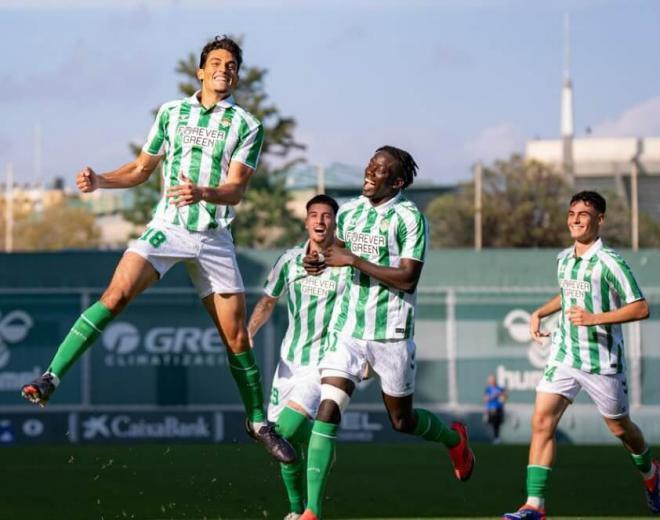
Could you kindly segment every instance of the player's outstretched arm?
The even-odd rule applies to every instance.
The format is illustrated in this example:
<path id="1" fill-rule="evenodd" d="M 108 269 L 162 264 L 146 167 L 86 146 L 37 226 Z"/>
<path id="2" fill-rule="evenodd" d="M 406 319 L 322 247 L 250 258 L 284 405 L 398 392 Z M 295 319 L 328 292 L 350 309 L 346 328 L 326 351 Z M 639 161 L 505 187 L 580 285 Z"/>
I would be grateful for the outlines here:
<path id="1" fill-rule="evenodd" d="M 203 200 L 212 204 L 229 205 L 236 205 L 240 203 L 247 189 L 249 182 L 254 170 L 250 167 L 238 161 L 231 161 L 226 179 L 220 186 L 216 187 L 201 186 L 196 184 L 187 176 L 185 171 L 180 173 L 180 184 L 169 188 L 167 195 L 173 200 L 175 205 L 179 207 L 197 203 Z"/>
<path id="2" fill-rule="evenodd" d="M 250 345 L 253 346 L 253 338 L 261 327 L 267 322 L 271 315 L 278 300 L 278 298 L 274 298 L 266 295 L 263 295 L 256 305 L 249 320 L 247 328 Z"/>
<path id="3" fill-rule="evenodd" d="M 415 291 L 423 266 L 423 262 L 406 258 L 401 259 L 399 267 L 387 267 L 372 263 L 354 254 L 347 248 L 334 245 L 324 251 L 324 256 L 325 264 L 329 266 L 351 266 L 361 271 L 367 275 L 394 289 L 410 293 Z"/>
<path id="4" fill-rule="evenodd" d="M 561 297 L 558 293 L 547 302 L 532 313 L 530 317 L 530 335 L 534 341 L 541 342 L 542 338 L 550 336 L 550 332 L 541 330 L 541 320 L 546 317 L 557 312 L 561 309 Z"/>
<path id="5" fill-rule="evenodd" d="M 140 155 L 133 161 L 124 165 L 113 171 L 102 174 L 97 174 L 91 167 L 86 167 L 76 176 L 76 183 L 80 191 L 84 193 L 92 192 L 99 188 L 108 189 L 133 187 L 146 181 L 156 168 L 163 156 L 155 156 L 140 152 Z"/>
<path id="6" fill-rule="evenodd" d="M 650 314 L 648 304 L 645 299 L 639 299 L 615 310 L 602 313 L 593 314 L 581 307 L 576 305 L 571 307 L 568 312 L 570 321 L 575 325 L 587 326 L 602 325 L 618 324 L 642 320 L 648 318 Z"/>

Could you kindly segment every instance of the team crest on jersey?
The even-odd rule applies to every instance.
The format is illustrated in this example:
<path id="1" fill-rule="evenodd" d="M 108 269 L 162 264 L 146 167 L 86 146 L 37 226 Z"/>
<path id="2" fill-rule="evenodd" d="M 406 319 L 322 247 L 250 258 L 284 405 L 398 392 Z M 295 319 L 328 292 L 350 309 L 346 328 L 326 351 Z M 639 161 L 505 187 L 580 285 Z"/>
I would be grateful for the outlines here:
<path id="1" fill-rule="evenodd" d="M 226 127 L 227 127 L 231 125 L 231 120 L 227 118 L 223 118 L 220 123 L 221 126 Z"/>
<path id="2" fill-rule="evenodd" d="M 380 231 L 382 232 L 386 232 L 389 228 L 390 223 L 389 219 L 385 219 L 381 221 L 380 226 Z"/>

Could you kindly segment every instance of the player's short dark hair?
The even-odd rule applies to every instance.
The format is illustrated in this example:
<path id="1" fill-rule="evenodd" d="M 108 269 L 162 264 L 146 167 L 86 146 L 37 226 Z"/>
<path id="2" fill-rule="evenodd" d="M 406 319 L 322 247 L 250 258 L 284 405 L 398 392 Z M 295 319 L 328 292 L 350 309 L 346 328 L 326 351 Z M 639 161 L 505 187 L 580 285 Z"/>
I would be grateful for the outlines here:
<path id="1" fill-rule="evenodd" d="M 323 194 L 317 194 L 309 200 L 306 204 L 306 210 L 308 211 L 311 206 L 315 204 L 325 204 L 331 207 L 335 215 L 337 214 L 339 206 L 335 199 L 327 195 Z"/>
<path id="2" fill-rule="evenodd" d="M 570 201 L 569 207 L 570 207 L 577 202 L 581 201 L 590 206 L 594 208 L 598 213 L 605 214 L 606 210 L 606 201 L 604 197 L 598 193 L 594 191 L 582 191 L 573 195 Z"/>
<path id="3" fill-rule="evenodd" d="M 396 147 L 388 145 L 384 145 L 377 149 L 376 153 L 383 151 L 389 154 L 396 160 L 398 168 L 398 175 L 400 175 L 404 182 L 402 189 L 406 188 L 413 183 L 414 178 L 417 174 L 418 165 L 410 154 L 410 153 Z"/>
<path id="4" fill-rule="evenodd" d="M 212 50 L 222 49 L 230 52 L 233 56 L 237 63 L 237 70 L 240 70 L 242 63 L 242 49 L 236 42 L 225 35 L 220 36 L 215 36 L 215 38 L 207 43 L 203 48 L 200 55 L 199 68 L 204 68 L 208 55 Z"/>

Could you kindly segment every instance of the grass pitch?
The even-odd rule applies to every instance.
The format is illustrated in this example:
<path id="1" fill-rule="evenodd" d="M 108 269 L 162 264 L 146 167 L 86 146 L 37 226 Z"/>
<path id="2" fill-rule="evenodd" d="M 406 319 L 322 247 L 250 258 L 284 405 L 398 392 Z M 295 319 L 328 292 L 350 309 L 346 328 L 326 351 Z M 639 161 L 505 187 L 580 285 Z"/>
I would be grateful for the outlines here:
<path id="1" fill-rule="evenodd" d="M 152 445 L 125 446 L 43 446 L 27 447 L 5 446 L 0 449 L 0 520 L 24 518 L 47 518 L 57 520 L 102 520 L 121 519 L 152 520 L 281 519 L 287 513 L 287 505 L 277 466 L 260 446 L 251 444 L 191 445 Z M 461 484 L 453 476 L 448 458 L 440 446 L 420 442 L 413 444 L 339 444 L 336 465 L 327 488 L 324 519 L 460 519 L 497 518 L 504 512 L 515 510 L 524 500 L 527 446 L 475 445 L 477 464 L 472 480 Z M 587 518 L 633 518 L 649 516 L 644 499 L 641 480 L 622 447 L 560 445 L 547 496 L 548 508 L 553 520 Z"/>

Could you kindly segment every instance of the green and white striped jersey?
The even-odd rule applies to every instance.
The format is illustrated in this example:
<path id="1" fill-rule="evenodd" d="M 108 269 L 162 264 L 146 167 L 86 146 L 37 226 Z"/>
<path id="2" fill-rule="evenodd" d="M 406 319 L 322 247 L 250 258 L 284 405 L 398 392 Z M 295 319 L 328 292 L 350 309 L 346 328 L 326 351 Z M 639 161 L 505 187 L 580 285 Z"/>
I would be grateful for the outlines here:
<path id="1" fill-rule="evenodd" d="M 614 250 L 604 246 L 600 237 L 583 256 L 575 257 L 574 247 L 565 249 L 557 256 L 558 264 L 557 272 L 561 298 L 561 315 L 558 327 L 553 333 L 551 359 L 590 373 L 603 374 L 613 374 L 623 372 L 625 365 L 623 348 L 624 344 L 621 324 L 590 326 L 578 326 L 571 324 L 567 312 L 573 305 L 581 306 L 591 313 L 599 313 L 611 311 L 643 298 L 642 293 L 629 267 L 623 258 Z"/>
<path id="2" fill-rule="evenodd" d="M 282 343 L 280 355 L 282 359 L 299 366 L 310 365 L 314 366 L 318 364 L 322 340 L 325 336 L 336 300 L 344 289 L 347 269 L 334 267 L 325 269 L 319 276 L 308 275 L 303 266 L 303 258 L 307 253 L 309 241 L 285 251 L 275 263 L 265 284 L 264 293 L 271 297 L 278 298 L 286 292 L 287 297 L 289 325 Z"/>
<path id="3" fill-rule="evenodd" d="M 255 169 L 258 162 L 264 135 L 263 126 L 255 117 L 235 103 L 231 96 L 206 109 L 201 105 L 196 94 L 186 98 L 166 103 L 161 106 L 142 151 L 151 155 L 164 155 L 162 186 L 163 194 L 154 211 L 154 218 L 169 223 L 182 226 L 191 231 L 199 231 L 216 228 L 227 228 L 234 217 L 234 209 L 230 206 L 212 204 L 204 201 L 195 204 L 177 208 L 165 195 L 168 187 L 180 184 L 180 173 L 184 173 L 192 182 L 202 186 L 217 187 L 225 181 L 231 160 L 239 161 Z"/>
<path id="4" fill-rule="evenodd" d="M 361 196 L 341 206 L 337 216 L 337 237 L 355 254 L 373 263 L 384 266 L 397 267 L 401 259 L 406 258 L 423 262 L 426 254 L 428 230 L 426 219 L 416 206 L 400 193 L 380 206 L 373 206 L 368 198 Z M 360 339 L 377 340 L 387 340 L 404 339 L 413 336 L 416 299 L 416 293 L 405 293 L 381 283 L 356 269 L 352 269 L 348 277 L 345 291 L 333 317 L 332 328 Z"/>

